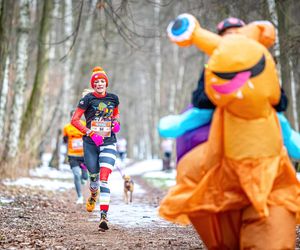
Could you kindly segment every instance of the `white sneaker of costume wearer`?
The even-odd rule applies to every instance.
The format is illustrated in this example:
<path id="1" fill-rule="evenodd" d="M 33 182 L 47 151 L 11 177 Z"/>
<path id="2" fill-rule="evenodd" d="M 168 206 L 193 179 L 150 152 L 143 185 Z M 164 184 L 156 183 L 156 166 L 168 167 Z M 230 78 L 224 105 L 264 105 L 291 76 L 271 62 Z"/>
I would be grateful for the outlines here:
<path id="1" fill-rule="evenodd" d="M 76 204 L 83 204 L 84 202 L 83 196 L 79 196 L 81 197 L 77 197 L 79 198 L 77 199 Z"/>

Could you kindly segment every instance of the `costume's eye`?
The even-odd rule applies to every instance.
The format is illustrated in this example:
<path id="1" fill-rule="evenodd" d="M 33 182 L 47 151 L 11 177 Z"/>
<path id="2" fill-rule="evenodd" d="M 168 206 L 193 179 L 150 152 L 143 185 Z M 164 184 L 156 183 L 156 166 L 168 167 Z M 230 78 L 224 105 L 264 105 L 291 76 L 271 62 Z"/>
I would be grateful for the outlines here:
<path id="1" fill-rule="evenodd" d="M 188 40 L 191 36 L 195 27 L 195 21 L 193 17 L 189 14 L 181 14 L 175 20 L 170 23 L 167 29 L 168 35 L 171 40 L 176 42 L 180 42 Z"/>
<path id="2" fill-rule="evenodd" d="M 218 72 L 213 72 L 214 74 L 223 79 L 230 80 L 234 78 L 237 74 L 242 72 L 249 71 L 251 72 L 251 76 L 249 77 L 254 77 L 261 73 L 264 70 L 265 66 L 265 57 L 264 54 L 257 64 L 252 67 L 241 71 L 235 72 L 224 73 Z"/>

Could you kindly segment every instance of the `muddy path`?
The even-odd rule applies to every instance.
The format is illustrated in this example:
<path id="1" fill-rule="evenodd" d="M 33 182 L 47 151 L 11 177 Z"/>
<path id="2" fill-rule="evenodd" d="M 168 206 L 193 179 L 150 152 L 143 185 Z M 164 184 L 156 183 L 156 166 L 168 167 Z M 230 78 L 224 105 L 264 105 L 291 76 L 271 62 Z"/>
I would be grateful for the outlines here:
<path id="1" fill-rule="evenodd" d="M 166 191 L 155 188 L 138 176 L 134 176 L 136 187 L 132 204 L 125 204 L 119 187 L 112 187 L 111 202 L 109 213 L 109 230 L 105 232 L 98 231 L 99 213 L 99 205 L 97 204 L 95 211 L 91 213 L 86 212 L 84 205 L 75 205 L 75 192 L 72 188 L 68 191 L 47 191 L 32 187 L 6 186 L 0 183 L 0 249 L 124 249 L 206 249 L 192 227 L 182 227 L 166 222 L 157 216 L 157 208 Z M 296 249 L 300 249 L 300 230 L 297 226 L 297 238 Z M 119 173 L 112 175 L 113 182 L 121 181 Z M 88 197 L 87 184 L 84 188 L 84 197 Z"/>
<path id="2" fill-rule="evenodd" d="M 135 181 L 138 186 L 144 190 L 144 192 L 135 194 L 132 204 L 125 204 L 121 195 L 112 193 L 109 217 L 109 223 L 110 229 L 105 232 L 98 231 L 99 211 L 98 207 L 92 214 L 85 211 L 84 205 L 76 205 L 74 202 L 75 192 L 72 190 L 65 192 L 54 192 L 44 191 L 34 188 L 27 188 L 15 186 L 5 186 L 0 183 L 0 197 L 2 197 L 2 202 L 0 205 L 0 249 L 203 249 L 202 244 L 192 227 L 183 227 L 171 224 L 159 218 L 156 212 L 159 202 L 165 192 L 152 187 L 140 178 L 136 176 Z M 87 185 L 83 194 L 87 197 Z"/>

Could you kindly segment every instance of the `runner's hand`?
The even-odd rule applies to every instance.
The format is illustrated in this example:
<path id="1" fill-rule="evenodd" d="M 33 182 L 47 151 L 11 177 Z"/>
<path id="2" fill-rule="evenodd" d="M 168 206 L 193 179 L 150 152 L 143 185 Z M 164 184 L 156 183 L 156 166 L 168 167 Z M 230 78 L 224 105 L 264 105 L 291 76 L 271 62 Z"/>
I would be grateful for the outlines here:
<path id="1" fill-rule="evenodd" d="M 120 130 L 120 125 L 117 121 L 113 121 L 112 124 L 112 130 L 114 133 L 118 133 Z"/>
<path id="2" fill-rule="evenodd" d="M 93 131 L 92 131 L 88 133 L 88 136 L 93 140 L 97 147 L 98 146 L 99 146 L 103 144 L 103 138 L 102 136 L 98 134 Z"/>

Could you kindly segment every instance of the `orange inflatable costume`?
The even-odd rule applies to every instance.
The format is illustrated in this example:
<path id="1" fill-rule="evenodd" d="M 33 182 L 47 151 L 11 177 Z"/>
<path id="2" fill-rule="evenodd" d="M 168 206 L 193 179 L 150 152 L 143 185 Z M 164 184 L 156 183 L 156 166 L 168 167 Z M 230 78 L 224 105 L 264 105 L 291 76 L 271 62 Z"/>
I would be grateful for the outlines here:
<path id="1" fill-rule="evenodd" d="M 239 29 L 238 33 L 221 37 L 202 28 L 194 17 L 188 14 L 183 14 L 169 25 L 168 32 L 171 40 L 181 46 L 185 46 L 193 44 L 210 56 L 206 70 L 205 81 L 205 90 L 208 96 L 217 107 L 213 117 L 208 141 L 195 148 L 180 160 L 177 170 L 177 183 L 175 187 L 171 188 L 167 196 L 161 202 L 159 212 L 162 217 L 175 223 L 186 224 L 192 223 L 208 249 L 295 249 L 295 232 L 296 220 L 300 211 L 300 186 L 294 169 L 283 145 L 279 123 L 273 106 L 278 103 L 280 96 L 280 86 L 274 62 L 266 47 L 272 46 L 274 42 L 275 30 L 271 23 L 256 22 Z"/>

